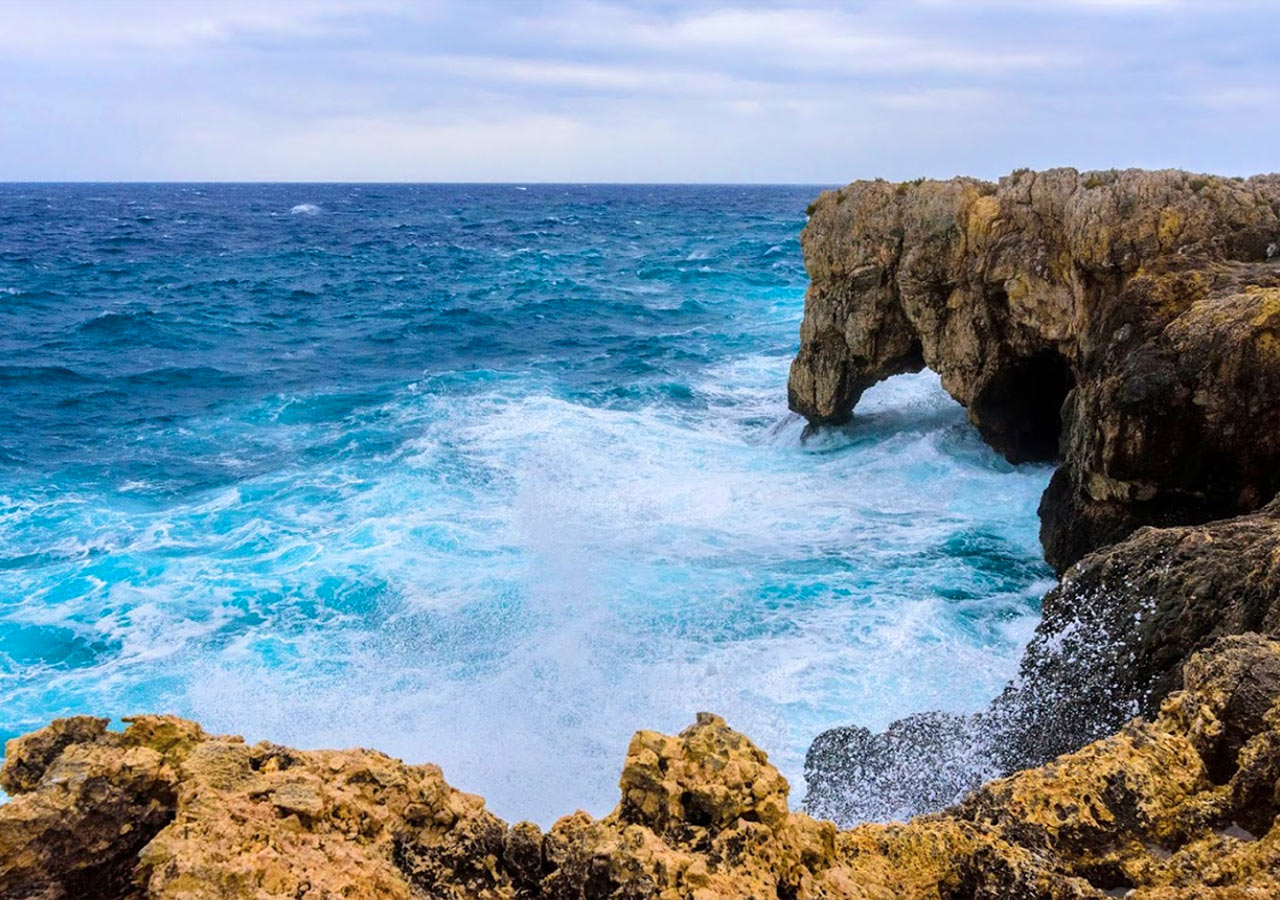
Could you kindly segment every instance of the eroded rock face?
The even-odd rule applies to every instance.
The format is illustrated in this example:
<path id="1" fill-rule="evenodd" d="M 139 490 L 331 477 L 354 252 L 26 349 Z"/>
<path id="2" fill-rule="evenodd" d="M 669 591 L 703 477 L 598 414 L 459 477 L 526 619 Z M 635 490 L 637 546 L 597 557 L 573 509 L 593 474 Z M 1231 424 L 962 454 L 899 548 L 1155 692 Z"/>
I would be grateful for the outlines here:
<path id="1" fill-rule="evenodd" d="M 940 808 L 993 775 L 1038 765 L 1115 731 L 1134 716 L 1154 716 L 1165 698 L 1182 683 L 1184 662 L 1219 637 L 1256 632 L 1280 638 L 1280 502 L 1278 498 L 1255 514 L 1194 526 L 1141 529 L 1128 539 L 1087 556 L 1043 600 L 1043 618 L 1023 657 L 1019 676 L 984 712 L 964 718 L 929 712 L 903 719 L 878 736 L 856 727 L 833 728 L 816 739 L 806 758 L 807 810 L 847 823 Z"/>
<path id="2" fill-rule="evenodd" d="M 481 799 L 452 789 L 433 765 L 411 766 L 372 751 L 302 751 L 207 734 L 193 723 L 169 717 L 140 717 L 122 733 L 108 732 L 102 719 L 68 719 L 8 744 L 2 783 L 17 796 L 0 809 L 0 898 L 292 898 L 499 898 L 765 900 L 801 898 L 1098 900 L 1121 893 L 1135 899 L 1280 897 L 1280 799 L 1280 645 L 1255 636 L 1224 639 L 1185 666 L 1186 689 L 1171 696 L 1153 721 L 1133 721 L 1117 734 L 1045 765 L 984 785 L 955 808 L 903 824 L 865 825 L 846 831 L 787 809 L 787 784 L 759 749 L 715 716 L 705 715 L 678 737 L 638 732 L 627 751 L 618 809 L 599 821 L 582 812 L 560 819 L 546 835 L 529 822 L 509 826 L 487 812 Z"/>
<path id="3" fill-rule="evenodd" d="M 995 184 L 966 178 L 911 183 L 857 182 L 816 200 L 802 239 L 810 279 L 799 351 L 790 371 L 790 407 L 817 424 L 845 422 L 865 389 L 890 375 L 931 367 L 990 445 L 1013 460 L 1062 459 L 1041 506 L 1045 558 L 1060 572 L 1094 549 L 1118 541 L 1141 525 L 1192 524 L 1254 511 L 1280 489 L 1280 175 L 1235 180 L 1174 171 L 1083 173 L 1059 170 L 1014 173 Z"/>
<path id="4" fill-rule="evenodd" d="M 1095 552 L 1074 567 L 1043 600 L 1043 619 L 1022 660 L 1020 677 L 992 707 L 1003 720 L 1003 744 L 1008 768 L 1036 764 L 1112 731 L 1131 716 L 1154 714 L 1165 697 L 1181 683 L 1184 661 L 1218 637 L 1254 632 L 1280 637 L 1280 502 L 1278 498 L 1255 514 L 1193 526 L 1142 529 L 1123 542 Z"/>

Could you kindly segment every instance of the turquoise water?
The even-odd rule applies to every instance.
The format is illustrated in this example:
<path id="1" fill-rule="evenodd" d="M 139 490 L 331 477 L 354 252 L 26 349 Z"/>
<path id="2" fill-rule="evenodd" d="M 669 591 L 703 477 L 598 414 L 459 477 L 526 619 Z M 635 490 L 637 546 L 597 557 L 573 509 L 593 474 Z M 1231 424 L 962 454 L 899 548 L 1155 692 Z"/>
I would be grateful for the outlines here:
<path id="1" fill-rule="evenodd" d="M 876 727 L 921 708 L 977 709 L 1014 670 L 1048 577 L 1036 540 L 1035 506 L 1050 470 L 1007 465 L 983 445 L 930 373 L 893 379 L 869 392 L 853 426 L 802 440 L 802 424 L 785 410 L 786 367 L 797 343 L 805 282 L 797 237 L 813 187 L 0 185 L 0 737 L 12 737 L 60 715 L 176 711 L 214 729 L 301 746 L 364 745 L 443 766 L 452 784 L 485 795 L 500 816 L 548 821 L 576 808 L 608 812 L 627 739 L 637 727 L 678 730 L 707 708 L 755 738 L 800 789 L 803 752 L 820 729 L 853 721 Z"/>

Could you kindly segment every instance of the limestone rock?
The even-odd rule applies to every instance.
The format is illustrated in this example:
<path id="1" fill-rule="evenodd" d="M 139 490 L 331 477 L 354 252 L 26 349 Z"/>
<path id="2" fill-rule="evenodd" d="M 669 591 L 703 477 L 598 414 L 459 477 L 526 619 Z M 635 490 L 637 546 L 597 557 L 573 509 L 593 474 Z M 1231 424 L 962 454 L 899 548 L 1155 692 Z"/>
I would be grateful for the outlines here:
<path id="1" fill-rule="evenodd" d="M 1280 491 L 1280 259 L 1267 250 L 1280 240 L 1280 175 L 1237 180 L 1172 171 L 1081 172 L 1076 170 L 1018 171 L 995 184 L 966 178 L 908 183 L 858 182 L 818 197 L 801 240 L 810 277 L 799 353 L 790 368 L 789 405 L 816 424 L 845 422 L 865 389 L 894 374 L 932 367 L 988 442 L 1012 461 L 1062 458 L 1040 510 L 1046 557 L 1059 572 L 1094 549 L 1118 541 L 1143 524 L 1192 524 L 1254 511 Z"/>
<path id="2" fill-rule="evenodd" d="M 172 820 L 179 777 L 174 765 L 203 733 L 194 723 L 165 718 L 143 719 L 123 735 L 106 732 L 107 720 L 81 717 L 59 720 L 39 732 L 8 742 L 0 782 L 15 797 L 0 808 L 0 898 L 39 898 L 43 900 L 135 896 L 138 853 Z"/>
<path id="3" fill-rule="evenodd" d="M 599 821 L 581 812 L 562 818 L 546 835 L 529 822 L 509 827 L 487 811 L 481 799 L 450 788 L 434 765 L 408 765 L 370 750 L 304 751 L 203 733 L 195 724 L 168 717 L 137 717 L 122 734 L 95 719 L 64 720 L 9 744 L 2 778 L 17 796 L 0 808 L 0 898 L 165 898 L 353 898 L 406 898 L 756 900 L 960 900 L 1087 900 L 1123 895 L 1138 900 L 1280 896 L 1280 792 L 1280 645 L 1252 635 L 1224 639 L 1185 665 L 1186 689 L 1169 696 L 1155 720 L 1129 723 L 1117 734 L 1047 764 L 982 786 L 952 810 L 897 824 L 864 825 L 846 831 L 787 809 L 787 783 L 758 748 L 715 716 L 705 715 L 677 737 L 640 731 L 627 751 L 618 809 Z M 921 725 L 945 735 L 942 722 Z"/>

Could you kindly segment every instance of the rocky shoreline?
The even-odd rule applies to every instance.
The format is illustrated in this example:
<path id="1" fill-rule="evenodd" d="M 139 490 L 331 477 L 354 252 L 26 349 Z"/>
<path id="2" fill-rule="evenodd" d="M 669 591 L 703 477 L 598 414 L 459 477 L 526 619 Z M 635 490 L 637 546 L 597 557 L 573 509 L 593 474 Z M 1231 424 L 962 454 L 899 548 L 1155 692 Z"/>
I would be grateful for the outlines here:
<path id="1" fill-rule="evenodd" d="M 1236 179 L 1169 171 L 1080 172 L 1060 169 L 1043 172 L 1019 171 L 995 183 L 963 178 L 912 183 L 860 182 L 824 194 L 812 205 L 802 241 L 810 279 L 799 351 L 790 371 L 790 406 L 816 424 L 846 422 L 865 388 L 895 374 L 932 368 L 989 444 L 1013 460 L 1062 459 L 1040 509 L 1046 558 L 1060 574 L 1088 553 L 1121 540 L 1142 525 L 1193 524 L 1252 512 L 1280 492 L 1280 190 L 1280 175 Z"/>
<path id="2" fill-rule="evenodd" d="M 987 442 L 1013 460 L 1061 460 L 1040 507 L 1046 557 L 1061 575 L 1014 684 L 973 717 L 921 712 L 876 735 L 854 725 L 822 734 L 808 754 L 806 813 L 788 810 L 788 784 L 750 741 L 710 714 L 676 737 L 639 731 L 627 752 L 616 810 L 599 821 L 578 811 L 544 833 L 530 822 L 510 826 L 446 783 L 437 766 L 410 766 L 373 751 L 303 751 L 204 733 L 197 724 L 166 716 L 136 717 L 122 733 L 91 717 L 62 720 L 8 744 L 0 784 L 14 799 L 0 807 L 0 900 L 15 898 L 668 898 L 932 898 L 1235 898 L 1280 896 L 1280 642 L 1280 488 L 1280 175 L 1238 180 L 1170 171 L 1081 173 L 1066 169 L 982 181 L 858 182 L 816 200 L 802 239 L 811 285 L 788 397 L 815 427 L 846 422 L 865 388 L 897 373 L 934 368 Z M 836 823 L 911 815 L 910 822 L 838 828 Z"/>
<path id="3" fill-rule="evenodd" d="M 878 736 L 854 725 L 829 731 L 814 741 L 806 763 L 809 810 L 845 822 L 935 810 L 988 778 L 1045 762 L 1115 730 L 1135 715 L 1151 716 L 1180 681 L 1184 660 L 1222 634 L 1275 633 L 1280 622 L 1280 459 L 1280 176 L 1233 179 L 1171 171 L 1076 172 L 1016 172 L 996 184 L 966 179 L 899 184 L 858 182 L 818 198 L 802 241 L 811 278 L 799 353 L 790 371 L 790 405 L 816 425 L 847 420 L 866 387 L 900 372 L 933 367 L 988 443 L 1012 460 L 1061 460 L 1040 505 L 1045 556 L 1065 577 L 1043 600 L 1043 619 L 1024 656 L 1019 676 L 983 714 L 960 717 L 928 712 L 903 719 Z"/>
<path id="4" fill-rule="evenodd" d="M 1223 639 L 1185 665 L 1186 688 L 1169 696 L 1153 721 L 1136 720 L 1111 736 L 1041 767 L 989 782 L 951 809 L 902 824 L 866 824 L 847 830 L 787 809 L 788 785 L 757 747 L 708 713 L 677 737 L 640 731 L 628 747 L 616 810 L 597 821 L 582 811 L 562 818 L 545 834 L 529 822 L 509 826 L 487 811 L 481 798 L 450 788 L 437 766 L 408 765 L 371 750 L 304 751 L 205 733 L 194 723 L 171 717 L 137 717 L 123 733 L 107 731 L 104 719 L 70 718 L 10 743 L 0 783 L 16 797 L 0 810 L 0 898 L 292 898 L 296 900 L 391 898 L 622 900 L 626 898 L 856 898 L 860 900 L 963 898 L 1048 900 L 1272 897 L 1280 894 L 1280 830 L 1274 827 L 1280 771 L 1280 644 L 1251 635 Z"/>

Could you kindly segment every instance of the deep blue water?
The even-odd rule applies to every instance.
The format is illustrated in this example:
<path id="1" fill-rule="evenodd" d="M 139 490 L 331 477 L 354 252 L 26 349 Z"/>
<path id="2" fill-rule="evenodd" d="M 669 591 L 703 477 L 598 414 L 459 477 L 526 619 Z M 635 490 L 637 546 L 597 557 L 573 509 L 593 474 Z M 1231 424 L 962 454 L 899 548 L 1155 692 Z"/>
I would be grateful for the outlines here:
<path id="1" fill-rule="evenodd" d="M 186 185 L 0 185 L 0 737 L 11 737 L 61 714 L 172 711 L 200 719 L 207 728 L 303 746 L 359 744 L 442 765 L 451 783 L 485 795 L 499 815 L 548 821 L 577 807 L 608 811 L 628 735 L 638 727 L 679 730 L 701 709 L 717 710 L 768 750 L 796 785 L 807 742 L 822 728 L 855 720 L 874 727 L 921 708 L 977 709 L 1013 671 L 1047 577 L 1036 540 L 1035 506 L 1049 469 L 1009 466 L 984 447 L 930 373 L 895 379 L 869 392 L 855 424 L 805 441 L 785 406 L 786 367 L 797 343 L 805 280 L 797 237 L 815 187 Z"/>

